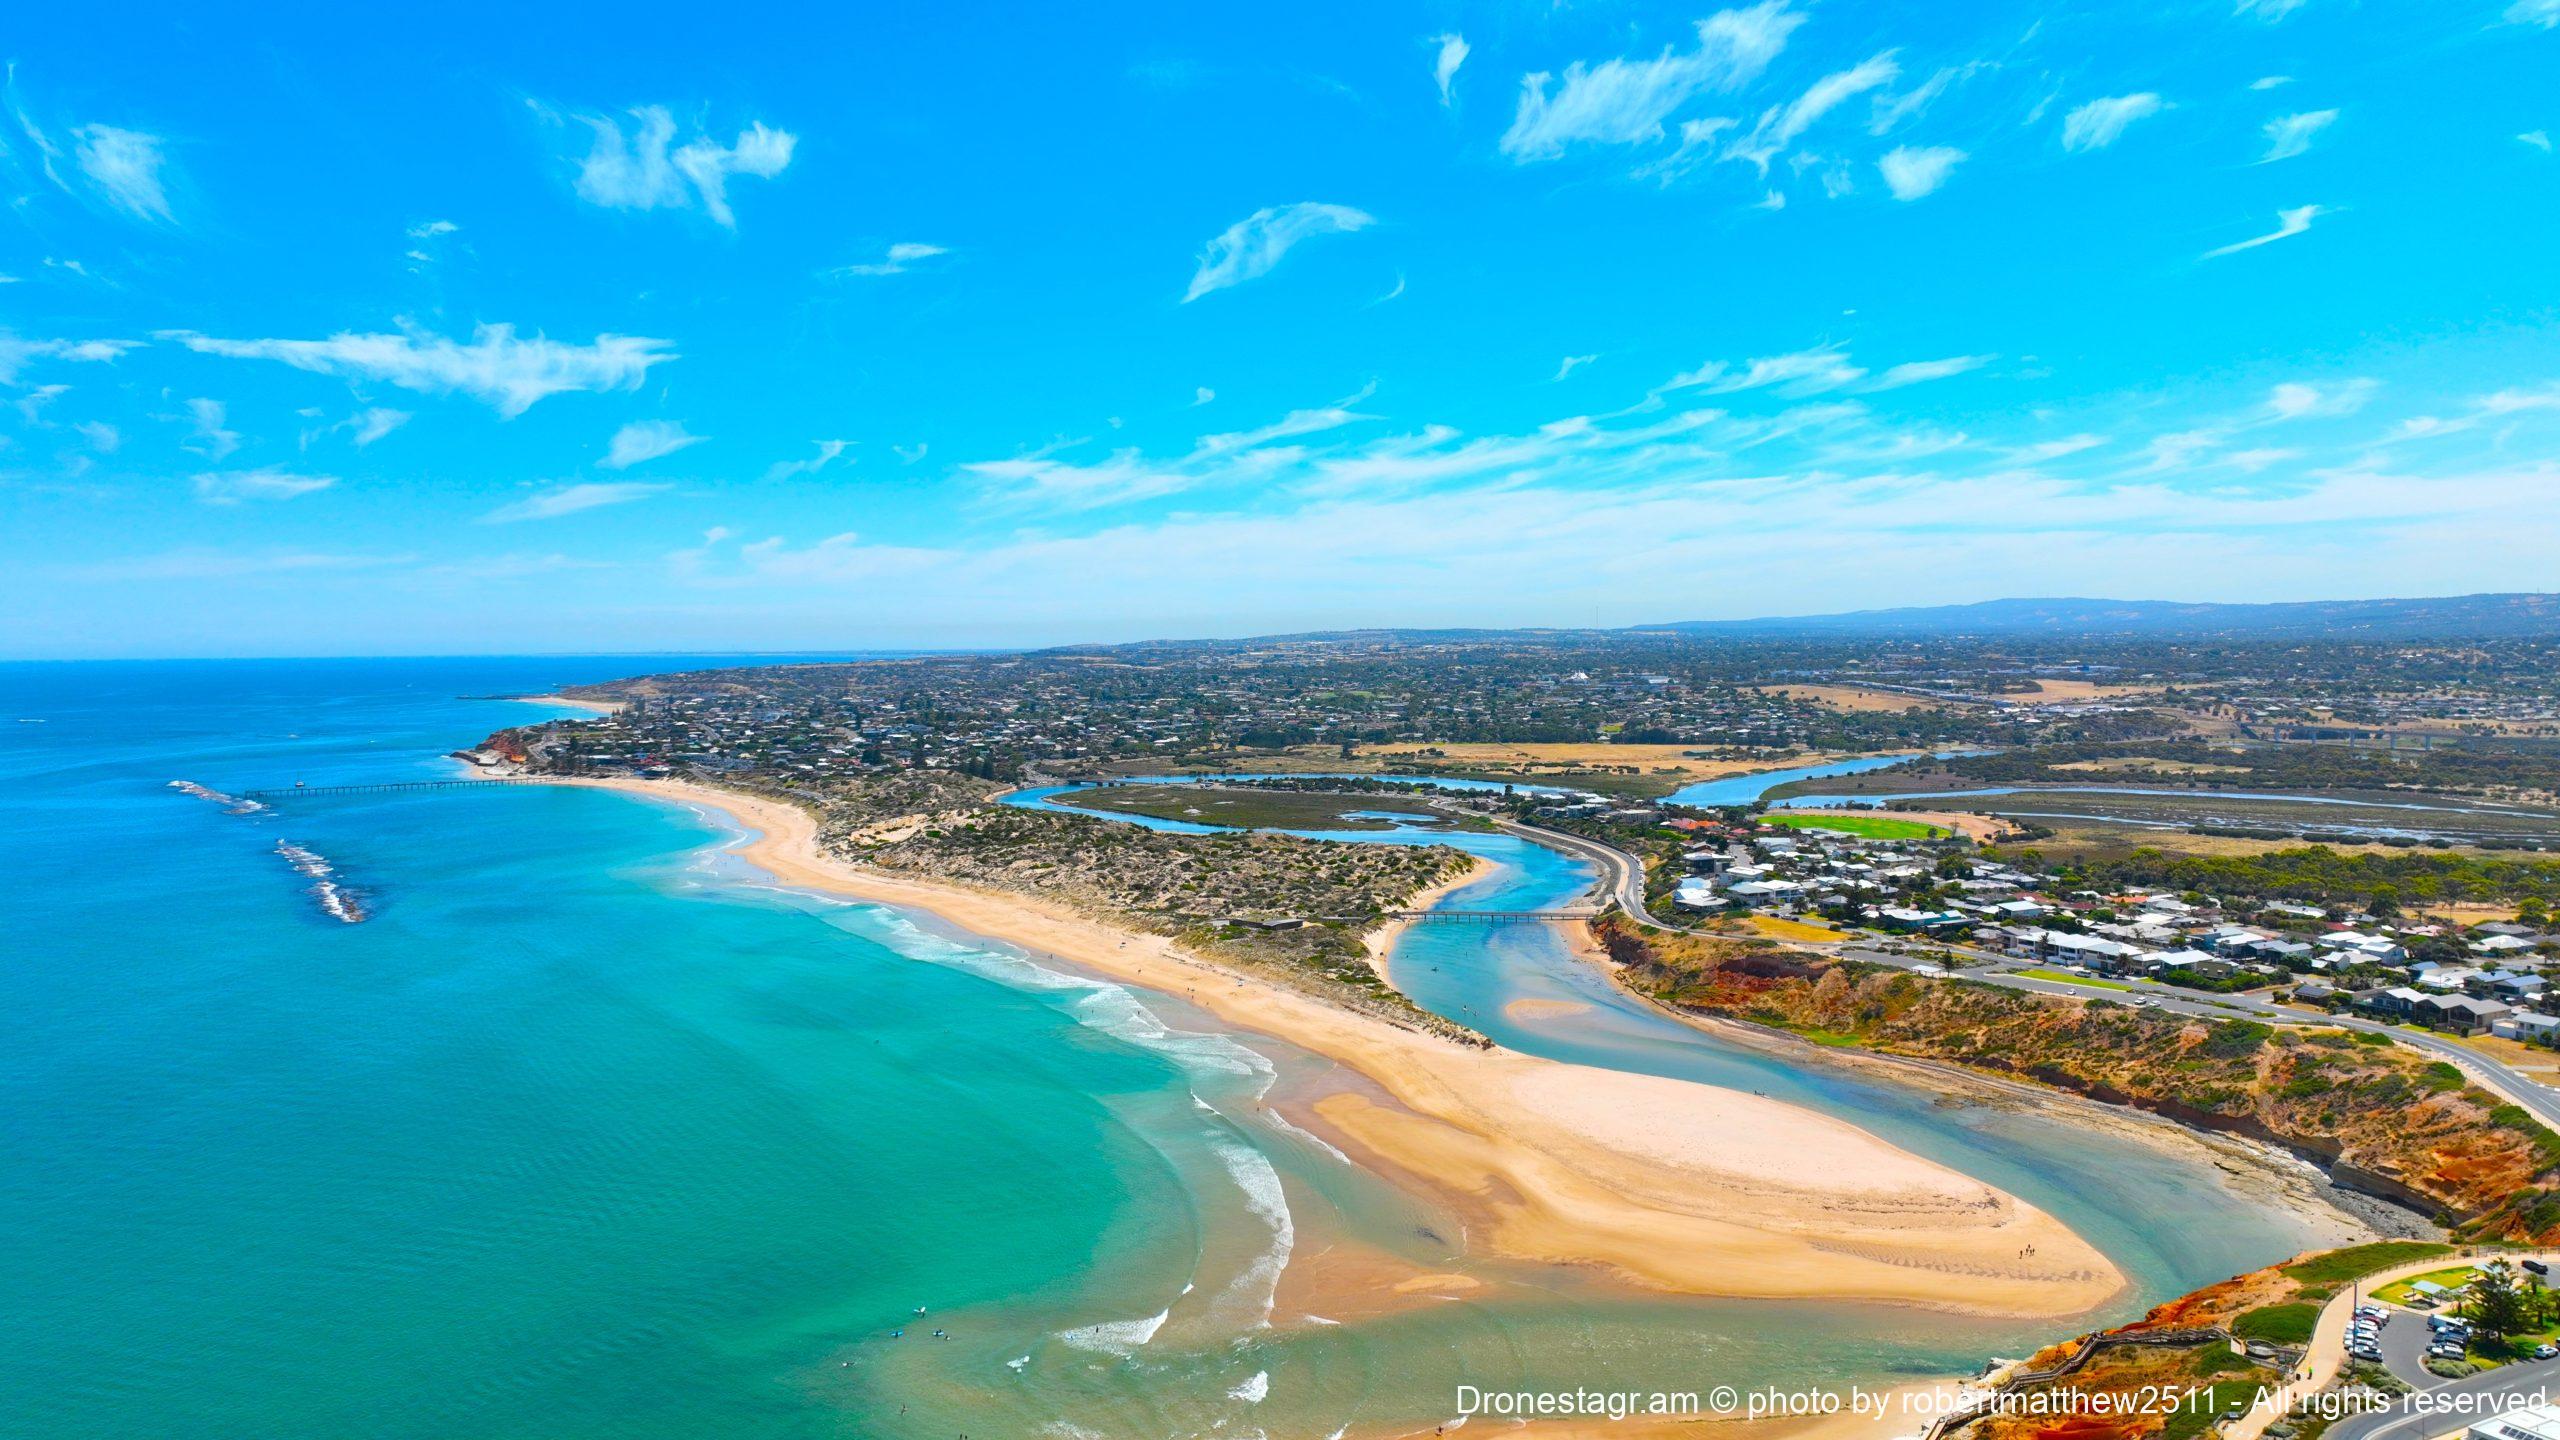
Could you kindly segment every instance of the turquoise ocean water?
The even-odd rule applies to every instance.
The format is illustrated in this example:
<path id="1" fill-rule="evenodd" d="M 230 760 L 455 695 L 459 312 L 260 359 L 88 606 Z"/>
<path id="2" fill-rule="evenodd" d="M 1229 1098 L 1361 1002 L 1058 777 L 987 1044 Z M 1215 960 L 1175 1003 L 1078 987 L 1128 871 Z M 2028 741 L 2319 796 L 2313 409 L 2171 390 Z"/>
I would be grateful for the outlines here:
<path id="1" fill-rule="evenodd" d="M 1311 1056 L 895 912 L 779 892 L 725 854 L 714 820 L 622 795 L 532 788 L 285 802 L 254 814 L 169 788 L 441 777 L 441 753 L 540 710 L 461 696 L 523 691 L 718 657 L 0 666 L 0 780 L 10 798 L 0 988 L 0 1436 L 605 1437 L 1360 1435 L 1447 1418 L 1457 1383 L 1669 1387 L 1944 1374 L 2043 1333 L 1885 1309 L 1652 1301 L 1562 1275 L 1487 1267 L 1492 1296 L 1342 1324 L 1284 1277 L 1316 1255 L 1367 1253 L 1444 1269 L 1465 1254 L 1457 1223 L 1354 1169 L 1267 1107 L 1323 1076 Z M 1503 1028 L 1501 1003 L 1526 994 L 1609 999 L 1535 928 L 1414 930 L 1396 972 L 1422 1001 L 1535 1052 L 1745 1085 L 1826 1108 L 2043 1203 L 2109 1250 L 2138 1282 L 2131 1306 L 2292 1248 L 2289 1224 L 2228 1197 L 2214 1172 L 2064 1125 L 1960 1106 L 1711 1044 L 1606 1002 L 1575 1027 Z M 1572 889 L 1570 865 L 1517 851 L 1470 902 Z M 368 919 L 345 924 L 314 893 L 324 879 Z"/>

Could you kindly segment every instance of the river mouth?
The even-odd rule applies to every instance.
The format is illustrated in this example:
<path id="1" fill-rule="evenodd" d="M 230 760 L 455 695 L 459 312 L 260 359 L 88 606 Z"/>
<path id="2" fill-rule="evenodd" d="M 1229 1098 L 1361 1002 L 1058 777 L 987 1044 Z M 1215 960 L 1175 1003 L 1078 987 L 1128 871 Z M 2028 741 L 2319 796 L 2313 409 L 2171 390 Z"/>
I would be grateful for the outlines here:
<path id="1" fill-rule="evenodd" d="M 0 968 L 18 1104 L 0 1214 L 26 1263 L 0 1337 L 30 1382 L 13 1401 L 31 1434 L 258 1434 L 280 1440 L 540 1433 L 558 1440 L 789 1440 L 831 1432 L 1034 1435 L 1061 1422 L 1110 1437 L 1424 1429 L 1453 1416 L 1456 1386 L 1857 1385 L 1957 1373 L 2052 1337 L 2053 1328 L 1881 1306 L 1669 1299 L 1560 1267 L 1488 1262 L 1455 1218 L 1331 1151 L 1306 1105 L 1345 1084 L 1340 1067 L 1153 993 L 1114 987 L 891 908 L 817 900 L 738 865 L 720 828 L 693 811 L 595 791 L 525 785 L 291 804 L 285 818 L 237 815 L 166 787 L 178 775 L 231 794 L 263 784 L 441 778 L 455 742 L 523 719 L 522 705 L 442 697 L 532 692 L 630 663 L 628 660 L 82 668 L 2 753 L 27 820 L 0 841 L 25 886 L 12 936 L 37 963 Z M 1553 926 L 1416 925 L 1390 966 L 1433 1004 L 1474 1006 L 1487 1032 L 1533 1054 L 1557 1032 L 1663 1074 L 1721 1052 L 1735 1084 L 1855 1116 L 1888 1096 L 1944 1129 L 1897 1138 L 1961 1170 L 2007 1153 L 2005 1187 L 2070 1220 L 2136 1279 L 2125 1307 L 2291 1249 L 2280 1216 L 2137 1147 L 2042 1148 L 2000 1112 L 1639 1032 L 1596 972 L 1530 941 Z M 1461 844 L 1498 863 L 1469 899 L 1578 889 L 1583 877 L 1555 857 L 1439 826 L 1369 842 Z M 272 850 L 284 830 L 380 896 L 365 924 L 330 919 Z M 2070 1205 L 2081 1165 L 2132 1176 L 2123 1238 Z M 1290 1227 L 1277 1287 L 1264 1283 L 1280 1241 L 1273 1177 Z M 2173 1220 L 2144 1238 L 2128 1212 L 2156 1202 Z M 1506 1011 L 1537 995 L 1588 1005 L 1581 1012 Z"/>
<path id="2" fill-rule="evenodd" d="M 2115 1308 L 2125 1319 L 2151 1304 L 2334 1238 L 2354 1223 L 2335 1213 L 2309 1218 L 2292 1212 L 2299 1194 L 2277 1197 L 2199 1152 L 2185 1154 L 2115 1128 L 2089 1125 L 2078 1101 L 2056 1096 L 2050 1109 L 1951 1093 L 1942 1086 L 1901 1082 L 1877 1070 L 1740 1042 L 1666 1015 L 1610 981 L 1575 925 L 1533 922 L 1412 925 L 1399 932 L 1382 963 L 1391 983 L 1417 1004 L 1526 1055 L 1756 1092 L 1821 1111 L 2038 1205 L 2094 1243 L 2123 1269 L 2131 1287 Z M 1475 912 L 1557 910 L 1587 897 L 1596 879 L 1589 863 L 1512 834 L 1451 833 L 1439 827 L 1406 826 L 1382 832 L 1289 831 L 1344 843 L 1449 844 L 1493 863 L 1489 874 L 1441 898 L 1439 908 Z M 1079 786 L 1043 786 L 1008 797 L 1008 803 L 1049 806 Z M 1763 792 L 1800 774 L 1780 771 L 1713 782 Z M 1219 829 L 1115 814 L 1114 820 L 1201 831 Z M 1873 757 L 1863 770 L 1894 762 L 1894 757 Z"/>

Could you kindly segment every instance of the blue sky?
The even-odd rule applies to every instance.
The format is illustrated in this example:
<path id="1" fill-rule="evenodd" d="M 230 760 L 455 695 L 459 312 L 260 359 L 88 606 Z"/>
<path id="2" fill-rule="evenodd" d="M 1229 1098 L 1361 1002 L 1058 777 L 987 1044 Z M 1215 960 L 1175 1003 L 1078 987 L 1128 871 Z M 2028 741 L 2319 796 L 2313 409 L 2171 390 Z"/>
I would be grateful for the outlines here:
<path id="1" fill-rule="evenodd" d="M 197 7 L 53 8 L 12 22 L 0 163 L 0 654 L 41 657 L 1028 644 L 1389 624 L 1623 624 L 2064 593 L 2246 600 L 2551 588 L 2560 549 L 2552 445 L 2560 435 L 2560 0 L 2176 0 L 2140 6 L 1776 0 L 1733 8 L 1546 1 L 1509 5 L 605 8 L 445 8 L 428 29 L 330 6 L 217 18 Z"/>

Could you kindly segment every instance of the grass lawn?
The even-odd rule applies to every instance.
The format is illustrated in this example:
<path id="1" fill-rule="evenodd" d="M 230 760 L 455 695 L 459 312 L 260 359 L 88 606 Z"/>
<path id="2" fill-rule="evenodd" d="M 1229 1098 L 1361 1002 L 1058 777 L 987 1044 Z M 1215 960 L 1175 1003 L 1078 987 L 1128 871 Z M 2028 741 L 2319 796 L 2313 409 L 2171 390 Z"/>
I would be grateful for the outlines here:
<path id="1" fill-rule="evenodd" d="M 1789 828 L 1849 834 L 1865 838 L 1894 840 L 1929 838 L 1944 835 L 1948 827 L 1895 817 L 1820 813 L 1769 813 L 1760 817 L 1767 823 Z"/>
<path id="2" fill-rule="evenodd" d="M 2374 1292 L 2374 1298 L 2390 1304 L 2406 1304 L 2416 1293 L 2413 1287 L 2418 1281 L 2427 1281 L 2450 1290 L 2466 1285 L 2477 1276 L 2477 1267 L 2470 1265 L 2462 1265 L 2429 1272 L 2385 1285 Z"/>
<path id="3" fill-rule="evenodd" d="M 2380 1241 L 2326 1252 L 2283 1267 L 2283 1273 L 2306 1287 L 2303 1299 L 2321 1299 L 2347 1283 L 2381 1271 L 2452 1253 L 2452 1245 L 2421 1241 Z"/>
<path id="4" fill-rule="evenodd" d="M 2320 1313 L 2320 1305 L 2306 1302 L 2291 1302 L 2260 1307 L 2241 1313 L 2232 1322 L 2232 1332 L 2242 1339 L 2263 1340 L 2282 1345 L 2299 1345 L 2307 1343 L 2311 1338 Z"/>
<path id="5" fill-rule="evenodd" d="M 2029 978 L 2128 992 L 2134 988 L 2130 985 L 2083 975 L 2078 975 L 2046 969 L 2031 968 L 2012 972 L 2020 977 Z"/>
<path id="6" fill-rule="evenodd" d="M 1446 824 L 1449 818 L 1416 798 L 1393 794 L 1338 793 L 1178 785 L 1120 785 L 1060 797 L 1060 804 L 1071 807 L 1238 828 L 1361 830 L 1391 829 L 1390 822 L 1365 817 L 1367 813 L 1392 813 Z"/>

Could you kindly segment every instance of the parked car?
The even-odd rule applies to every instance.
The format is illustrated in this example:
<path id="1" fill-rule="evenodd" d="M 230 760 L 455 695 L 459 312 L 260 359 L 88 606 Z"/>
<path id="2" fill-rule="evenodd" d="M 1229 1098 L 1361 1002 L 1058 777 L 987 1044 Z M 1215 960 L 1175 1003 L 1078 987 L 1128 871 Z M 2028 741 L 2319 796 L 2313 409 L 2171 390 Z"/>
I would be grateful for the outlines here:
<path id="1" fill-rule="evenodd" d="M 2536 1347 L 2532 1353 L 2532 1357 L 2538 1360 L 2551 1359 L 2560 1356 L 2560 1345 L 2545 1343 Z"/>

